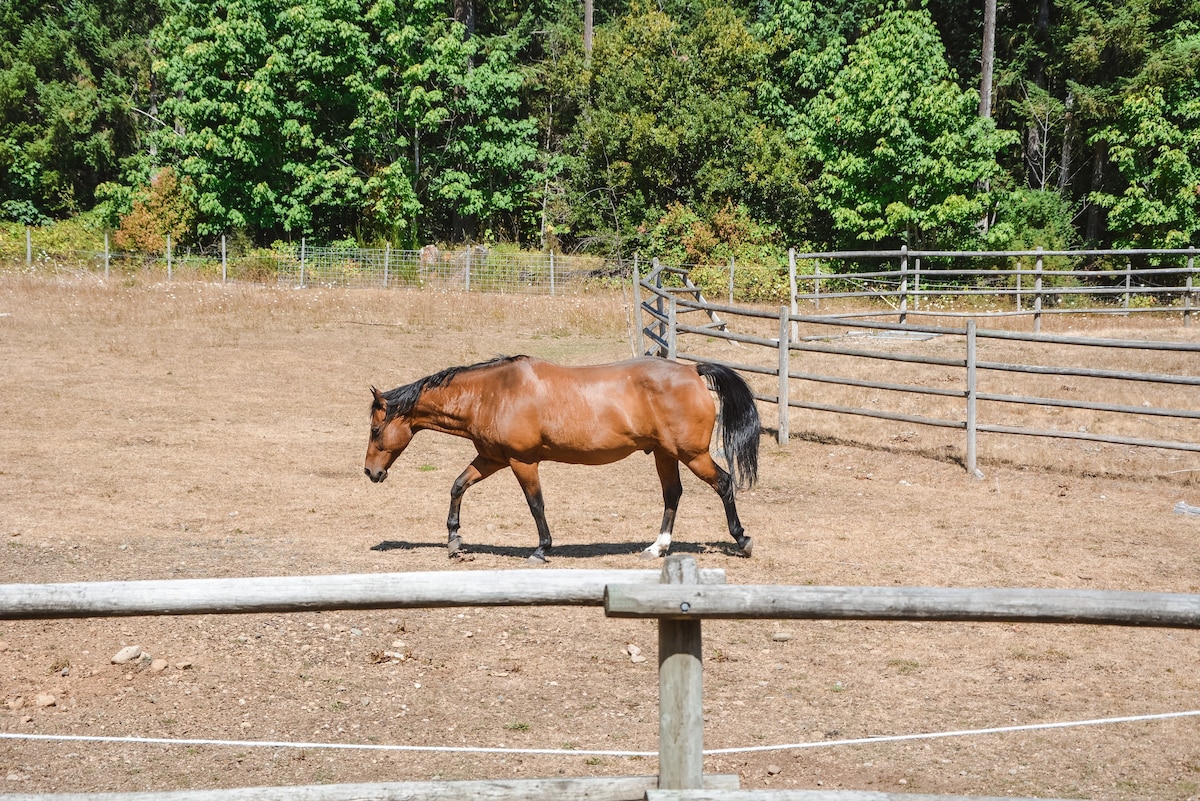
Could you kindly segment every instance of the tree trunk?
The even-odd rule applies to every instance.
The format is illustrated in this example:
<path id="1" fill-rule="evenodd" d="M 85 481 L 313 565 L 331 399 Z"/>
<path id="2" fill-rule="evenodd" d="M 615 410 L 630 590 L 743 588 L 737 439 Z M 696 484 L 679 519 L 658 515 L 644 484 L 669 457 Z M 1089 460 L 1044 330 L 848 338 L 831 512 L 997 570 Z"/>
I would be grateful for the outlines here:
<path id="1" fill-rule="evenodd" d="M 1064 129 L 1059 169 L 1058 186 L 1060 193 L 1064 193 L 1069 189 L 1071 182 L 1072 141 L 1075 131 L 1075 123 L 1073 113 L 1073 94 L 1068 92 L 1065 102 Z"/>
<path id="2" fill-rule="evenodd" d="M 584 0 L 583 37 L 583 46 L 585 58 L 590 58 L 592 50 L 594 0 Z"/>
<path id="3" fill-rule="evenodd" d="M 995 0 L 985 0 L 984 27 L 981 61 L 982 65 L 980 91 L 979 112 L 980 117 L 988 118 L 992 117 L 992 87 L 994 64 L 996 13 L 997 4 Z"/>
<path id="4" fill-rule="evenodd" d="M 1105 142 L 1097 142 L 1094 149 L 1091 187 L 1091 191 L 1096 192 L 1103 190 L 1104 176 L 1104 167 L 1107 156 L 1107 150 Z M 1086 241 L 1092 245 L 1099 243 L 1101 230 L 1103 209 L 1093 203 L 1088 205 L 1087 221 L 1085 235 Z"/>

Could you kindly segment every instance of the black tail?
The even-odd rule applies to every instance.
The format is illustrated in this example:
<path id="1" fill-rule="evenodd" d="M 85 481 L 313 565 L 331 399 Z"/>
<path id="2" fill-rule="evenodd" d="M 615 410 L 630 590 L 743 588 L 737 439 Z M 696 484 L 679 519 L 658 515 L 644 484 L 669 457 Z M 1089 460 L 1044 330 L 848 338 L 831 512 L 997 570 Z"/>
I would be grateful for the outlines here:
<path id="1" fill-rule="evenodd" d="M 710 387 L 718 396 L 721 406 L 718 424 L 722 432 L 722 445 L 737 486 L 748 488 L 753 486 L 757 479 L 759 442 L 761 433 L 761 422 L 753 394 L 749 386 L 738 373 L 722 365 L 711 363 L 696 364 L 697 373 L 705 377 Z"/>

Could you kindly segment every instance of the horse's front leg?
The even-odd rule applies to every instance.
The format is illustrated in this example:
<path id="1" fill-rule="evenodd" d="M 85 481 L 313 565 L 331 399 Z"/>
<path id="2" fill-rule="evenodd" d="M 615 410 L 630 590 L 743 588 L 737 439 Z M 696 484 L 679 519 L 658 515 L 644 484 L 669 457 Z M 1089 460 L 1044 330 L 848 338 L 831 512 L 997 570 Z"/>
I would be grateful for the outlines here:
<path id="1" fill-rule="evenodd" d="M 505 467 L 505 464 L 487 459 L 480 455 L 458 476 L 451 489 L 451 501 L 447 520 L 448 536 L 448 556 L 455 557 L 462 545 L 460 533 L 460 511 L 462 498 L 469 487 Z"/>
<path id="2" fill-rule="evenodd" d="M 671 545 L 673 528 L 682 491 L 682 485 L 679 472 L 679 463 L 677 459 L 667 454 L 655 453 L 656 468 L 662 487 L 664 511 L 659 534 L 655 542 L 641 553 L 642 558 L 655 558 L 666 555 Z"/>
<path id="3" fill-rule="evenodd" d="M 544 510 L 544 503 L 537 463 L 527 463 L 512 461 L 510 465 L 523 491 L 536 525 L 540 543 L 528 560 L 530 564 L 542 564 L 548 561 L 547 553 L 551 548 L 552 542 Z"/>

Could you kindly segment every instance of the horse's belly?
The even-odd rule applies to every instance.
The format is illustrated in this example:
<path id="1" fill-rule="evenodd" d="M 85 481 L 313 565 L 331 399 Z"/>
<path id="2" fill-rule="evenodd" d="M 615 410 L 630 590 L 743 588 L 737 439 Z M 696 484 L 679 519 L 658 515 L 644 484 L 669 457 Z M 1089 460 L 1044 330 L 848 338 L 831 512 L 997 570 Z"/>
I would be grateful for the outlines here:
<path id="1" fill-rule="evenodd" d="M 573 464 L 596 465 L 610 464 L 622 460 L 636 451 L 644 449 L 635 446 L 625 445 L 618 447 L 599 447 L 577 448 L 550 443 L 543 446 L 540 450 L 542 461 L 553 461 Z"/>

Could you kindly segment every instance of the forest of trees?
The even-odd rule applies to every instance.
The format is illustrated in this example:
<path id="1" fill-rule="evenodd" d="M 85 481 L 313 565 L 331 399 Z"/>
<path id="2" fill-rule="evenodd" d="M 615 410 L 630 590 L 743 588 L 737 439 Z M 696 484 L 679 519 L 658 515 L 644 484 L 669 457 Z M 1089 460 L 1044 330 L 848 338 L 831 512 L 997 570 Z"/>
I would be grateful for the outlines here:
<path id="1" fill-rule="evenodd" d="M 203 246 L 228 233 L 260 246 L 301 238 L 413 247 L 430 242 L 512 243 L 527 248 L 624 256 L 637 251 L 693 262 L 758 257 L 781 248 L 1058 248 L 1080 246 L 1184 247 L 1200 245 L 1200 0 L 911 0 L 62 0 L 6 0 L 0 11 L 0 219 L 32 224 L 77 217 L 114 232 L 127 247 L 154 250 L 168 232 L 179 245 Z"/>

